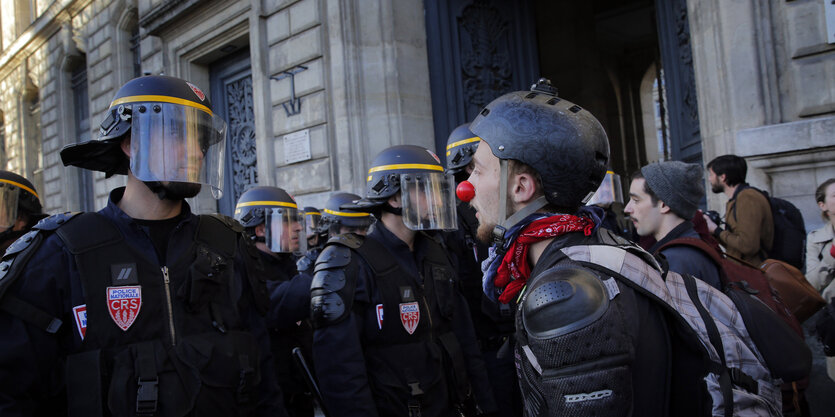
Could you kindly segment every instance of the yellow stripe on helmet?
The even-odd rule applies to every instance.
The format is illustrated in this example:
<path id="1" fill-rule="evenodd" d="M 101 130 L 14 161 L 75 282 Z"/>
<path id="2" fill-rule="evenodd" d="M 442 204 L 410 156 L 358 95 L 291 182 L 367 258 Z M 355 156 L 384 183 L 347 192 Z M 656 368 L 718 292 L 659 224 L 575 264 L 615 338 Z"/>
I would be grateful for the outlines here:
<path id="1" fill-rule="evenodd" d="M 39 197 L 35 190 L 21 183 L 20 183 L 13 181 L 4 179 L 0 179 L 0 182 L 7 183 L 27 191 L 32 194 L 37 198 L 39 199 Z"/>
<path id="2" fill-rule="evenodd" d="M 198 109 L 212 116 L 213 114 L 210 108 L 190 100 L 187 100 L 169 96 L 157 95 L 137 95 L 135 96 L 129 96 L 120 98 L 113 101 L 110 106 L 111 107 L 117 106 L 121 104 L 144 102 L 162 102 L 182 105 Z"/>
<path id="3" fill-rule="evenodd" d="M 453 148 L 466 144 L 480 141 L 482 139 L 481 138 L 477 136 L 470 138 L 461 140 L 448 145 L 446 149 L 449 151 L 450 150 Z"/>
<path id="4" fill-rule="evenodd" d="M 372 215 L 369 213 L 358 213 L 348 212 L 336 211 L 325 208 L 324 211 L 329 214 L 337 216 L 346 217 L 367 217 Z"/>
<path id="5" fill-rule="evenodd" d="M 383 171 L 403 169 L 409 169 L 428 170 L 444 172 L 443 167 L 439 165 L 427 164 L 393 164 L 391 165 L 384 165 L 373 167 L 368 170 L 369 174 L 376 172 Z"/>
<path id="6" fill-rule="evenodd" d="M 250 202 L 241 202 L 236 205 L 236 209 L 243 207 L 254 206 L 279 206 L 291 208 L 298 208 L 297 204 L 278 201 L 252 201 Z"/>

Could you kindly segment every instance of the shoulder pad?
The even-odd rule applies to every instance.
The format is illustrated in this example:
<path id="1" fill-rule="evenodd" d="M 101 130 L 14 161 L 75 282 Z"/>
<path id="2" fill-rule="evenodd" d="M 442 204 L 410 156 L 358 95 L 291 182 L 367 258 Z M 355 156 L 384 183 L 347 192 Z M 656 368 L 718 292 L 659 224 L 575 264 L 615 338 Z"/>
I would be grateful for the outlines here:
<path id="1" fill-rule="evenodd" d="M 214 214 L 209 214 L 205 215 L 215 218 L 225 225 L 237 233 L 242 233 L 245 229 L 238 221 L 231 217 L 222 214 L 216 213 L 212 213 Z"/>
<path id="2" fill-rule="evenodd" d="M 535 277 L 533 284 L 526 292 L 521 302 L 522 320 L 525 330 L 531 335 L 539 338 L 560 336 L 587 326 L 601 317 L 608 308 L 609 300 L 608 293 L 599 277 L 587 269 L 574 265 L 558 265 L 547 270 Z"/>
<path id="3" fill-rule="evenodd" d="M 318 328 L 340 322 L 349 316 L 353 303 L 356 278 L 355 273 L 348 273 L 344 267 L 325 269 L 317 269 L 311 282 L 311 307 L 310 316 L 314 327 Z M 340 249 L 350 252 L 347 248 Z M 355 271 L 355 268 L 349 270 Z"/>
<path id="4" fill-rule="evenodd" d="M 7 249 L 2 259 L 6 259 L 15 255 L 21 252 L 30 246 L 37 236 L 42 233 L 41 230 L 33 229 L 28 232 L 13 242 Z M 2 267 L 0 267 L 0 272 L 2 271 Z"/>
<path id="5" fill-rule="evenodd" d="M 349 233 L 345 234 L 341 234 L 330 238 L 327 243 L 328 245 L 335 244 L 343 246 L 350 248 L 355 249 L 359 247 L 363 244 L 364 240 L 364 236 L 353 233 Z"/>
<path id="6" fill-rule="evenodd" d="M 67 212 L 63 213 L 52 215 L 41 220 L 32 228 L 34 229 L 48 231 L 52 231 L 60 227 L 68 221 L 74 217 L 83 213 L 81 212 Z"/>
<path id="7" fill-rule="evenodd" d="M 351 250 L 347 247 L 336 244 L 331 244 L 329 243 L 317 258 L 315 263 L 314 272 L 326 269 L 342 268 L 351 263 Z"/>

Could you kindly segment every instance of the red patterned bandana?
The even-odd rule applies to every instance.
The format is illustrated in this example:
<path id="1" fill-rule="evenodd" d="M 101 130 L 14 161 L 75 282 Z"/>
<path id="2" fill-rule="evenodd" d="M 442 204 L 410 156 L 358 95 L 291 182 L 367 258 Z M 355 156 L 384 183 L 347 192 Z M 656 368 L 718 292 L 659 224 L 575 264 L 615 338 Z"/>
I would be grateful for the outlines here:
<path id="1" fill-rule="evenodd" d="M 507 304 L 514 300 L 524 287 L 529 277 L 531 270 L 527 257 L 529 246 L 534 243 L 572 232 L 582 231 L 585 236 L 590 236 L 594 229 L 595 223 L 590 219 L 572 215 L 555 215 L 534 221 L 525 227 L 508 249 L 499 265 L 494 283 L 497 288 L 505 288 L 497 299 L 502 303 Z"/>

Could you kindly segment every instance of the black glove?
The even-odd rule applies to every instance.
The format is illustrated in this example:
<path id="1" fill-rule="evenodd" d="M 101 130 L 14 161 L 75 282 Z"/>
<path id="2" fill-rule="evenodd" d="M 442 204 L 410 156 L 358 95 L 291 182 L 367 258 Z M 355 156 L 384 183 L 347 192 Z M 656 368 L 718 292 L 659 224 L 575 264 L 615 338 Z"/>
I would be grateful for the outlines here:
<path id="1" fill-rule="evenodd" d="M 835 356 L 835 296 L 823 310 L 823 312 L 818 319 L 816 325 L 816 330 L 818 337 L 824 348 L 824 352 L 826 356 Z"/>

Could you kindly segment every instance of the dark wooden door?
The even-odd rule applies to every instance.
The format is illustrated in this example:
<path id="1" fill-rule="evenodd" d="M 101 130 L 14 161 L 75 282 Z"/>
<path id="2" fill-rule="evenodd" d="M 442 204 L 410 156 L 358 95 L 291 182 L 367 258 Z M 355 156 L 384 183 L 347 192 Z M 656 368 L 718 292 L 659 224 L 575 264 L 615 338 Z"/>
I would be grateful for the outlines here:
<path id="1" fill-rule="evenodd" d="M 210 67 L 211 99 L 215 112 L 227 122 L 227 134 L 224 176 L 223 196 L 218 202 L 218 212 L 232 217 L 236 202 L 242 193 L 253 184 L 258 182 L 252 83 L 251 69 L 249 51 L 247 51 L 223 58 Z"/>
<path id="2" fill-rule="evenodd" d="M 436 152 L 444 158 L 447 138 L 450 132 L 459 125 L 473 120 L 482 107 L 500 95 L 512 91 L 529 89 L 539 75 L 539 67 L 534 20 L 530 0 L 507 1 L 503 0 L 425 0 L 425 13 Z"/>
<path id="3" fill-rule="evenodd" d="M 672 159 L 693 163 L 702 163 L 702 152 L 694 69 L 693 68 L 686 0 L 655 0 L 660 54 L 663 68 L 667 100 L 666 104 L 669 120 L 669 130 Z"/>

